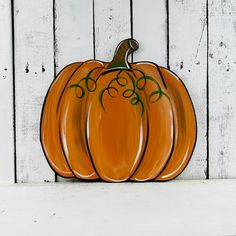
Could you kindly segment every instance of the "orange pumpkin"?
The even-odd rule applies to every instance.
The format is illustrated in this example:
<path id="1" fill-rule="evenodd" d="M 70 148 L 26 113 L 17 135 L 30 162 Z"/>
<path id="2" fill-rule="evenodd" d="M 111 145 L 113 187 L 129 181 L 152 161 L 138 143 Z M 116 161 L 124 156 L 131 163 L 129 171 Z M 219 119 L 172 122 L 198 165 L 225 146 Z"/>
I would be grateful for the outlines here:
<path id="1" fill-rule="evenodd" d="M 167 69 L 150 62 L 127 63 L 128 54 L 138 49 L 138 42 L 133 39 L 127 39 L 118 44 L 113 60 L 109 63 L 93 60 L 70 64 L 61 71 L 50 87 L 44 103 L 41 119 L 41 142 L 48 161 L 53 170 L 59 175 L 65 177 L 75 177 L 79 179 L 90 180 L 100 179 L 110 182 L 118 182 L 130 180 L 137 181 L 146 181 L 151 180 L 164 181 L 172 179 L 179 175 L 187 165 L 194 149 L 196 138 L 196 119 L 194 109 L 189 95 L 184 85 L 176 75 Z"/>

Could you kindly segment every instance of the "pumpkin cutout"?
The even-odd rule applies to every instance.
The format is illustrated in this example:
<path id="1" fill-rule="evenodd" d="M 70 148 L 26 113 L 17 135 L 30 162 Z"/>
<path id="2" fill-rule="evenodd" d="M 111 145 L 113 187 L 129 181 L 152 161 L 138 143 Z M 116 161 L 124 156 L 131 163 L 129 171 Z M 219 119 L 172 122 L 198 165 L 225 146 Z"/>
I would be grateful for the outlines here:
<path id="1" fill-rule="evenodd" d="M 52 169 L 59 175 L 63 177 L 73 177 L 86 180 L 103 180 L 108 182 L 137 181 L 166 181 L 177 177 L 187 165 L 191 157 L 196 141 L 196 120 L 194 108 L 187 90 L 181 80 L 172 72 L 151 62 L 145 62 L 129 63 L 127 59 L 129 54 L 138 49 L 138 42 L 133 39 L 126 39 L 118 45 L 113 59 L 110 63 L 92 60 L 70 64 L 61 71 L 50 87 L 46 96 L 42 111 L 41 122 L 41 143 L 47 159 Z"/>

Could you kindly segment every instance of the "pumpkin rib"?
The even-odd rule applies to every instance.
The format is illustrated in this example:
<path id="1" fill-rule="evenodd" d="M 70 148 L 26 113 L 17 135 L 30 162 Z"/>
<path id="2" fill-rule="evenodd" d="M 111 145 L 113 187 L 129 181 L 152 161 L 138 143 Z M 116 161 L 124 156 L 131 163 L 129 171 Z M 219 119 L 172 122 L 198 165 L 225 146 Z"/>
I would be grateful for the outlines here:
<path id="1" fill-rule="evenodd" d="M 62 150 L 64 157 L 66 156 L 65 151 L 63 146 L 62 141 L 61 133 L 59 132 L 59 139 Z M 74 178 L 78 178 L 77 177 L 74 173 L 74 172 L 69 164 L 68 160 L 66 159 L 68 158 L 65 158 L 66 162 L 68 165 L 68 166 L 72 173 Z M 60 131 L 60 124 L 61 124 L 59 121 L 59 129 Z"/>
<path id="2" fill-rule="evenodd" d="M 78 179 L 70 165 L 66 157 L 64 148 L 62 142 L 60 130 L 60 123 L 61 125 L 60 118 L 60 113 L 59 116 L 59 123 L 58 121 L 59 128 L 58 126 L 59 130 L 59 139 L 61 146 L 62 151 L 64 156 L 64 158 L 70 170 L 73 175 L 72 178 L 76 178 Z M 63 89 L 60 97 L 58 102 L 56 111 L 58 114 L 59 107 L 66 88 L 74 74 L 76 73 L 83 64 L 82 62 L 75 70 L 71 75 L 68 80 Z"/>
<path id="3" fill-rule="evenodd" d="M 80 101 L 81 102 L 80 107 L 85 102 L 84 98 L 80 99 L 81 98 L 74 98 L 75 100 L 71 100 L 72 98 L 72 93 L 71 95 L 72 92 L 74 97 L 74 91 L 69 92 L 69 90 L 62 95 L 62 97 L 60 107 L 61 111 L 60 118 L 61 116 L 59 131 L 60 129 L 61 140 L 65 155 L 67 162 L 76 178 L 91 181 L 89 180 L 93 180 L 98 179 L 98 176 L 95 171 L 88 156 L 88 150 L 87 148 L 84 154 L 83 150 L 81 153 L 81 146 L 76 148 L 74 147 L 75 143 L 71 143 L 70 148 L 68 154 L 65 150 L 66 145 L 68 149 L 68 143 L 63 141 L 68 139 L 66 137 L 71 132 L 70 129 L 75 125 L 72 125 L 73 120 L 72 119 L 68 117 L 64 117 L 65 108 L 67 107 L 71 109 L 71 113 L 75 108 L 76 110 L 76 100 Z M 75 83 L 76 83 L 82 79 L 83 79 L 83 76 L 86 76 L 87 71 L 85 69 L 88 65 L 87 63 L 91 63 L 89 66 L 92 68 L 90 71 L 94 69 L 97 62 L 98 61 L 95 61 L 91 60 L 83 63 L 83 67 L 79 67 L 80 71 L 78 71 L 73 75 L 68 84 L 66 88 L 72 89 L 74 89 L 69 87 Z M 88 159 L 83 164 L 82 162 L 77 163 L 79 159 L 78 158 L 77 160 L 78 154 L 80 159 L 83 156 Z M 66 120 L 66 127 L 62 128 L 61 124 Z M 83 172 L 83 171 L 87 172 L 91 176 L 85 176 Z M 81 74 L 81 70 L 82 70 L 85 75 L 80 75 Z M 81 163 L 80 167 L 78 168 L 79 163 Z M 89 96 L 90 93 L 89 93 L 85 96 Z M 80 117 L 78 121 L 79 123 L 80 121 Z M 75 153 L 72 156 L 71 153 Z M 98 62 L 100 64 L 103 62 Z M 66 135 L 65 137 L 63 136 Z"/>
<path id="4" fill-rule="evenodd" d="M 173 118 L 173 132 L 172 145 L 170 153 L 167 161 L 158 175 L 157 175 L 150 181 L 155 181 L 158 177 L 164 170 L 169 162 L 174 151 L 175 143 L 175 129 L 174 116 Z M 167 89 L 166 83 L 160 69 L 159 65 L 155 64 L 157 63 L 152 63 L 156 66 L 160 76 L 165 87 Z M 174 113 L 172 103 L 170 102 L 172 113 L 173 115 Z"/>
<path id="5" fill-rule="evenodd" d="M 163 182 L 171 180 L 175 178 L 181 174 L 185 169 L 190 161 L 196 144 L 197 138 L 197 124 L 196 119 L 197 121 L 196 114 L 196 113 L 189 93 L 185 85 L 179 77 L 173 72 L 163 67 L 160 67 L 160 73 L 163 69 L 163 71 L 169 74 L 172 78 L 172 79 L 177 81 L 178 83 L 179 81 L 180 86 L 183 86 L 183 91 L 186 92 L 187 97 L 189 101 L 189 110 L 190 108 L 189 114 L 192 109 L 193 120 L 194 118 L 194 124 L 190 124 L 190 126 L 194 126 L 192 127 L 194 134 L 194 141 L 192 145 L 191 150 L 187 155 L 188 157 L 186 162 L 185 163 L 182 161 L 179 166 L 176 167 L 175 170 L 178 169 L 176 170 L 180 169 L 181 170 L 177 172 L 177 175 L 174 171 L 175 174 L 171 175 L 171 177 L 169 177 L 163 178 L 162 176 L 167 169 L 171 164 L 171 163 L 176 157 L 173 156 L 175 149 L 174 150 L 171 157 L 167 163 L 166 166 L 156 179 L 157 182 Z M 164 78 L 165 78 L 164 74 L 163 77 Z M 167 84 L 167 88 L 168 90 L 168 86 Z M 179 156 L 178 159 L 180 159 Z"/>
<path id="6" fill-rule="evenodd" d="M 88 117 L 86 116 L 85 131 L 85 139 L 88 152 L 89 158 L 94 169 L 94 170 L 97 175 L 99 179 L 103 180 L 99 174 L 99 172 L 97 171 L 95 163 L 94 163 L 90 149 L 88 140 L 87 135 L 87 127 Z"/>
<path id="7" fill-rule="evenodd" d="M 152 181 L 162 170 L 170 157 L 171 150 L 173 147 L 173 133 L 174 129 L 173 125 L 173 112 L 170 101 L 166 100 L 167 101 L 156 101 L 153 103 L 160 102 L 162 103 L 155 108 L 155 113 L 152 113 L 151 117 L 149 117 L 149 123 L 153 124 L 154 120 L 154 116 L 159 125 L 151 126 L 156 129 L 159 128 L 162 130 L 162 124 L 165 124 L 165 119 L 162 117 L 160 120 L 154 114 L 159 111 L 159 112 L 163 110 L 171 112 L 168 116 L 168 126 L 171 125 L 171 128 L 166 130 L 168 134 L 162 137 L 167 141 L 165 143 L 161 142 L 162 138 L 161 137 L 155 138 L 153 131 L 151 137 L 151 142 L 147 148 L 146 155 L 146 159 L 144 158 L 143 165 L 137 173 L 133 180 L 142 182 L 143 181 Z M 154 73 L 158 75 L 158 71 L 156 67 L 153 63 L 149 62 L 139 62 L 132 65 L 133 69 L 138 69 L 148 77 L 149 76 L 153 77 L 158 84 L 160 87 L 165 88 L 163 83 L 160 74 L 158 77 L 154 77 Z M 152 91 L 152 86 L 144 91 L 145 96 L 150 99 L 149 93 Z M 159 130 L 159 133 L 157 129 L 157 134 L 164 135 L 165 132 Z M 150 105 L 149 100 L 148 100 L 146 105 Z M 150 66 L 150 68 L 145 68 L 145 66 Z M 167 93 L 168 92 L 164 90 L 163 92 Z M 146 86 L 151 86 L 147 84 Z M 166 97 L 162 99 L 167 99 Z"/>
<path id="8" fill-rule="evenodd" d="M 149 138 L 149 123 L 148 114 L 146 113 L 147 114 L 146 123 L 147 128 L 146 135 L 146 140 L 144 146 L 143 152 L 139 162 L 136 168 L 133 173 L 132 173 L 128 179 L 129 180 L 133 181 L 131 178 L 135 175 L 142 163 L 145 155 L 148 144 Z"/>
<path id="9" fill-rule="evenodd" d="M 136 181 L 131 179 L 137 172 L 143 161 L 146 151 L 148 145 L 149 137 L 149 119 L 148 114 L 146 111 L 145 113 L 147 117 L 146 118 L 146 124 L 147 128 L 146 139 L 144 149 L 142 155 L 138 164 L 135 170 L 134 171 L 128 179 L 130 181 Z M 138 79 L 135 73 L 133 72 L 135 71 L 131 71 L 136 79 L 136 80 Z"/>
<path id="10" fill-rule="evenodd" d="M 58 165 L 51 160 L 51 155 L 47 155 L 47 149 L 48 144 L 45 143 L 45 140 L 43 140 L 44 135 L 46 132 L 44 127 L 43 129 L 43 123 L 47 121 L 44 120 L 45 110 L 47 105 L 49 101 L 48 99 L 54 99 L 51 97 L 49 97 L 50 93 L 52 93 L 52 89 L 56 89 L 54 88 L 57 87 L 62 78 L 59 76 L 64 76 L 62 75 L 73 66 L 79 65 L 78 66 L 78 67 L 83 63 L 72 63 L 64 68 L 60 71 L 57 77 L 50 86 L 45 97 L 42 109 L 40 120 L 40 131 L 41 129 L 40 141 L 43 148 L 43 151 L 47 161 L 52 170 L 58 175 L 65 178 L 73 178 L 73 174 L 70 169 L 67 162 L 66 161 L 65 156 L 62 156 L 61 158 L 68 169 L 67 171 L 62 171 L 64 170 L 59 169 Z M 72 75 L 74 72 L 73 70 Z M 49 134 L 47 135 L 50 135 L 50 131 Z M 76 66 L 76 68 L 75 71 L 77 68 Z M 69 82 L 69 77 L 68 80 Z"/>
<path id="11" fill-rule="evenodd" d="M 119 100 L 114 100 L 115 104 L 107 93 L 105 100 L 105 112 L 97 98 L 101 89 L 106 88 L 112 79 L 117 76 L 117 72 L 113 70 L 110 74 L 106 73 L 98 85 L 98 89 L 90 98 L 91 104 L 91 117 L 86 117 L 91 127 L 85 132 L 89 132 L 91 136 L 88 141 L 89 149 L 91 153 L 90 157 L 100 177 L 107 182 L 118 182 L 127 181 L 136 168 L 140 161 L 142 154 L 146 137 L 146 124 L 142 125 L 143 121 L 140 112 L 141 107 L 131 106 L 129 98 L 126 102 L 122 95 L 122 91 L 126 89 L 118 86 L 119 84 L 115 85 L 121 89 L 117 98 Z M 121 142 L 116 143 L 115 133 L 112 127 L 116 127 L 116 123 L 112 123 L 117 121 L 122 129 L 128 124 L 123 121 L 127 119 L 131 122 L 134 117 L 134 123 L 130 127 L 128 126 L 130 132 L 127 133 L 128 137 L 126 136 L 120 131 L 116 129 L 119 139 L 127 144 Z M 115 111 L 113 106 L 119 105 L 118 101 L 124 102 L 125 106 L 125 110 L 120 110 L 114 117 L 110 111 Z M 134 124 L 143 126 L 144 132 L 141 134 L 139 130 Z M 133 145 L 136 148 L 129 151 L 127 142 Z M 130 81 L 128 86 L 132 87 L 132 82 L 124 72 L 124 76 Z M 136 136 L 133 141 L 133 131 L 143 136 Z M 102 120 L 102 123 L 95 124 L 98 117 Z M 119 147 L 120 153 L 114 150 Z M 123 170 L 122 167 L 125 162 L 127 163 Z M 121 124 L 119 117 L 123 117 Z M 103 132 L 103 135 L 99 135 L 100 131 Z M 106 152 L 106 147 L 110 147 Z M 107 132 L 106 135 L 104 136 L 104 132 Z M 101 113 L 103 117 L 99 117 Z M 114 163 L 110 165 L 110 167 L 108 163 Z"/>
<path id="12" fill-rule="evenodd" d="M 152 180 L 153 181 L 155 181 L 165 169 L 169 162 L 171 158 L 174 151 L 175 143 L 175 124 L 173 120 L 173 132 L 172 145 L 170 153 L 166 163 L 165 164 L 162 169 Z M 174 114 L 173 108 L 171 103 L 172 115 L 173 113 Z M 173 119 L 174 119 L 174 115 L 173 115 Z"/>

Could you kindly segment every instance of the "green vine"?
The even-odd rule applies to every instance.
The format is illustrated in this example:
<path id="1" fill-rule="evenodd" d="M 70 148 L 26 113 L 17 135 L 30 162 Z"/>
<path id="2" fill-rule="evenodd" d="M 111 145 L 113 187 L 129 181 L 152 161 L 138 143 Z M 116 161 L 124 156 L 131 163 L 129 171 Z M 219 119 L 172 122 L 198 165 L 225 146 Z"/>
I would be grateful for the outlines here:
<path id="1" fill-rule="evenodd" d="M 132 70 L 123 68 L 118 70 L 117 76 L 111 80 L 106 88 L 102 89 L 99 95 L 99 100 L 102 107 L 105 111 L 105 107 L 103 103 L 103 97 L 106 92 L 111 98 L 115 98 L 119 94 L 119 90 L 113 85 L 117 84 L 119 86 L 124 88 L 129 85 L 129 82 L 131 82 L 131 88 L 127 88 L 122 92 L 122 96 L 127 99 L 130 99 L 130 105 L 141 105 L 142 115 L 144 111 L 144 104 L 140 96 L 138 91 L 144 91 L 147 83 L 149 81 L 155 84 L 156 88 L 149 96 L 149 102 L 157 102 L 163 95 L 169 99 L 169 97 L 161 88 L 158 82 L 151 77 L 146 75 L 144 72 L 138 69 L 132 69 L 136 71 L 140 72 L 142 76 L 138 78 L 136 78 L 131 74 Z M 97 85 L 98 77 L 95 81 L 92 77 L 91 79 L 91 74 L 97 69 L 102 67 L 96 67 L 89 72 L 85 77 L 81 79 L 75 84 L 70 85 L 69 88 L 74 88 L 75 90 L 76 97 L 80 99 L 85 96 L 85 88 L 89 92 L 93 92 L 97 89 Z M 125 72 L 128 77 L 120 76 L 122 72 Z M 84 82 L 85 87 L 81 84 Z"/>

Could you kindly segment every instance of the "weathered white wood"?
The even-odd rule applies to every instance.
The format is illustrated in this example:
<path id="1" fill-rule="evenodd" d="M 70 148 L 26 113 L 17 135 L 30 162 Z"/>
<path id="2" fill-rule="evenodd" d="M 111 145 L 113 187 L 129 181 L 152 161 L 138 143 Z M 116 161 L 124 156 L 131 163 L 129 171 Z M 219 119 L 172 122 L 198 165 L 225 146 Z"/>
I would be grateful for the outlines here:
<path id="1" fill-rule="evenodd" d="M 81 61 L 85 61 L 93 58 L 94 54 L 93 53 L 93 0 L 56 0 L 55 3 L 55 50 L 56 72 L 57 74 L 65 66 L 73 62 Z M 68 179 L 62 178 L 58 176 L 58 182 L 64 182 L 65 180 L 72 181 L 72 179 Z"/>
<path id="2" fill-rule="evenodd" d="M 54 181 L 55 177 L 44 156 L 39 139 L 40 136 L 39 131 L 40 118 L 42 106 L 47 90 L 54 76 L 53 49 L 53 0 L 47 0 L 33 1 L 31 0 L 14 0 L 15 8 L 14 14 L 15 18 L 15 55 L 16 77 L 16 117 L 17 173 L 17 182 L 31 182 Z"/>
<path id="3" fill-rule="evenodd" d="M 169 1 L 169 57 L 170 69 L 174 71 L 184 82 L 189 92 L 193 102 L 197 117 L 198 134 L 196 146 L 191 161 L 185 170 L 179 178 L 190 179 L 202 179 L 206 178 L 207 158 L 207 140 L 206 135 L 207 131 L 207 127 L 206 123 L 207 119 L 207 112 L 206 108 L 207 102 L 206 86 L 207 82 L 207 30 L 206 7 L 206 0 L 184 0 L 182 1 Z"/>
<path id="4" fill-rule="evenodd" d="M 11 9 L 11 1 L 0 0 L 0 36 L 1 34 L 0 43 L 0 109 L 1 113 L 0 118 L 0 173 L 0 182 L 7 182 L 9 183 L 14 182 L 14 149 L 13 126 L 13 85 L 12 50 L 12 32 Z"/>
<path id="5" fill-rule="evenodd" d="M 94 6 L 95 20 L 95 55 L 97 60 L 107 61 L 111 61 L 116 47 L 119 42 L 124 39 L 131 37 L 130 6 L 130 0 L 95 0 Z"/>
<path id="6" fill-rule="evenodd" d="M 56 74 L 65 66 L 73 62 L 80 61 L 85 61 L 89 59 L 93 59 L 93 0 L 55 0 L 55 33 L 56 49 L 55 53 L 56 65 Z"/>
<path id="7" fill-rule="evenodd" d="M 198 236 L 235 235 L 236 229 L 235 219 L 236 205 L 236 180 L 222 180 L 212 181 L 173 181 L 162 184 L 158 183 L 133 184 L 79 183 L 72 184 L 68 183 L 63 184 L 59 183 L 34 185 L 30 184 L 6 186 L 0 187 L 0 216 L 1 234 L 9 236 L 19 235 L 30 236 L 55 235 L 59 236 L 72 235 L 101 236 L 107 235 L 118 236 L 124 235 L 147 236 L 159 235 L 172 236 Z"/>
<path id="8" fill-rule="evenodd" d="M 210 123 L 209 130 L 210 134 L 209 138 L 210 146 L 209 153 L 210 151 L 210 178 L 236 178 L 236 96 L 236 81 L 235 77 L 236 71 L 236 1 L 229 0 L 221 1 L 216 1 L 210 0 L 209 3 L 209 79 L 209 95 Z"/>
<path id="9" fill-rule="evenodd" d="M 160 1 L 152 0 L 147 1 L 145 0 L 134 0 L 133 3 L 133 36 L 139 43 L 139 47 L 138 51 L 133 54 L 134 61 L 151 61 L 156 63 L 162 66 L 167 66 L 167 19 L 166 0 L 158 0 Z"/>

